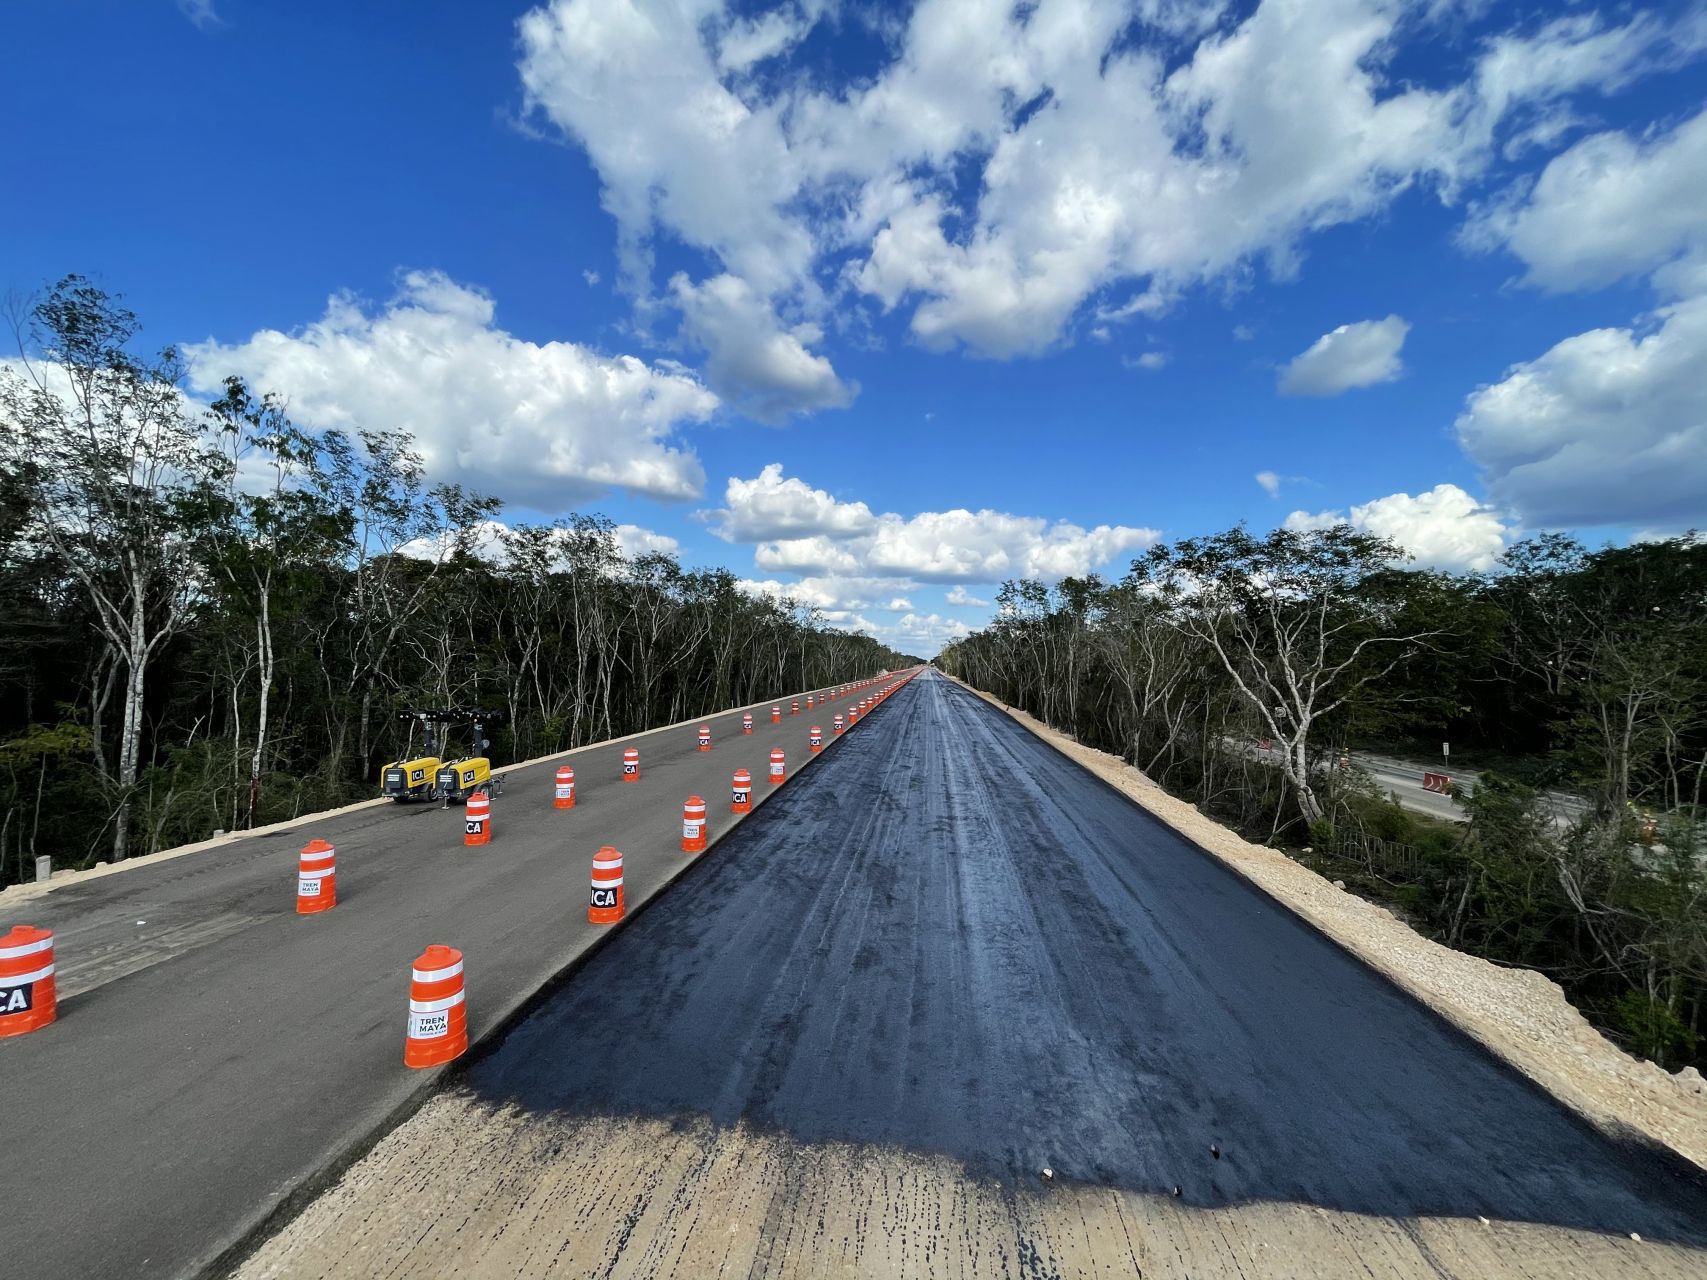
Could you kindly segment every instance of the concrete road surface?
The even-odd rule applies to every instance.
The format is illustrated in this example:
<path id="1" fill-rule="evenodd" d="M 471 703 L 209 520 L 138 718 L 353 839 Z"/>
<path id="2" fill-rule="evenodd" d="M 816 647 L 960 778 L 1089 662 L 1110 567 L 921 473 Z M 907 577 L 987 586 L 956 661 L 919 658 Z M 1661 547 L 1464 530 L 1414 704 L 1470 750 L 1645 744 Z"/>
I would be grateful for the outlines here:
<path id="1" fill-rule="evenodd" d="M 55 930 L 61 1008 L 56 1025 L 0 1044 L 6 1106 L 0 1167 L 6 1258 L 35 1280 L 186 1275 L 209 1263 L 327 1165 L 422 1098 L 439 1073 L 402 1066 L 410 962 L 431 942 L 464 950 L 471 1035 L 485 1035 L 604 934 L 586 921 L 591 855 L 606 842 L 622 850 L 629 906 L 650 898 L 692 860 L 680 851 L 682 801 L 695 792 L 708 800 L 714 838 L 740 820 L 728 811 L 732 770 L 747 767 L 762 803 L 769 749 L 783 746 L 791 773 L 808 762 L 807 733 L 858 698 L 836 700 L 825 714 L 790 716 L 771 726 L 766 702 L 752 737 L 741 736 L 736 712 L 713 718 L 714 751 L 697 752 L 695 724 L 571 752 L 580 803 L 570 812 L 552 808 L 554 761 L 509 771 L 506 791 L 493 802 L 494 841 L 485 848 L 463 848 L 462 809 L 383 804 L 53 890 L 15 904 L 0 897 L 1 927 L 26 922 Z M 338 906 L 322 915 L 295 915 L 297 849 L 314 836 L 336 844 Z M 620 782 L 620 754 L 629 745 L 641 750 L 641 782 Z"/>
<path id="2" fill-rule="evenodd" d="M 857 1152 L 893 1150 L 960 1166 L 999 1197 L 1107 1187 L 1209 1210 L 1283 1203 L 1371 1216 L 1387 1226 L 1441 1218 L 1530 1224 L 1707 1247 L 1707 1184 L 1671 1153 L 1608 1139 L 1225 867 L 981 701 L 929 673 L 892 697 L 881 718 L 743 828 L 465 1072 L 462 1120 L 424 1113 L 387 1141 L 408 1158 L 368 1162 L 254 1259 L 253 1274 L 457 1269 L 480 1274 L 697 1275 L 761 1220 L 750 1274 L 865 1274 L 861 1242 L 903 1229 L 927 1233 L 917 1252 L 960 1274 L 962 1241 L 931 1233 L 956 1206 L 915 1203 L 899 1218 L 881 1206 L 905 1198 L 906 1175 L 873 1210 L 829 1231 L 797 1211 L 799 1189 L 832 1167 L 831 1192 L 863 1204 L 870 1188 L 836 1182 Z M 731 1205 L 717 1133 L 768 1143 L 763 1195 Z M 615 1153 L 672 1143 L 685 1134 L 667 1181 L 636 1174 Z M 1142 1247 L 1128 1229 L 1098 1234 L 1096 1265 L 1129 1275 Z M 1029 1242 L 998 1242 L 1023 1259 Z"/>

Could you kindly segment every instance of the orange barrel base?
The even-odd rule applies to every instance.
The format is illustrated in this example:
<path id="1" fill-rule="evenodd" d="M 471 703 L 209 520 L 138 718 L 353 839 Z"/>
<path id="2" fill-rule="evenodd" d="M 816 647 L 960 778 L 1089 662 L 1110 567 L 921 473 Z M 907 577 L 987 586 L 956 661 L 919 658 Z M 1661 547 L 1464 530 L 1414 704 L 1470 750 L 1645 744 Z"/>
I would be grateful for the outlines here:
<path id="1" fill-rule="evenodd" d="M 477 791 L 468 798 L 464 811 L 465 821 L 464 845 L 468 847 L 488 845 L 492 837 L 491 807 L 489 797 L 483 792 Z"/>
<path id="2" fill-rule="evenodd" d="M 321 839 L 314 839 L 300 851 L 296 911 L 300 914 L 311 914 L 331 909 L 336 903 L 335 846 Z"/>
<path id="3" fill-rule="evenodd" d="M 411 974 L 409 1021 L 404 1053 L 405 1066 L 423 1068 L 441 1065 L 454 1060 L 468 1049 L 468 1035 L 462 952 L 450 947 L 434 943 L 414 961 Z"/>
<path id="4" fill-rule="evenodd" d="M 606 846 L 599 849 L 595 856 L 592 866 L 588 919 L 590 923 L 613 923 L 623 918 L 625 907 L 622 854 L 616 849 Z"/>
<path id="5" fill-rule="evenodd" d="M 682 852 L 695 853 L 704 851 L 708 847 L 707 828 L 707 807 L 704 799 L 696 795 L 688 798 L 684 805 L 683 822 Z"/>
<path id="6" fill-rule="evenodd" d="M 55 1022 L 57 1007 L 53 932 L 21 924 L 0 937 L 0 1037 L 19 1035 L 37 1030 Z"/>

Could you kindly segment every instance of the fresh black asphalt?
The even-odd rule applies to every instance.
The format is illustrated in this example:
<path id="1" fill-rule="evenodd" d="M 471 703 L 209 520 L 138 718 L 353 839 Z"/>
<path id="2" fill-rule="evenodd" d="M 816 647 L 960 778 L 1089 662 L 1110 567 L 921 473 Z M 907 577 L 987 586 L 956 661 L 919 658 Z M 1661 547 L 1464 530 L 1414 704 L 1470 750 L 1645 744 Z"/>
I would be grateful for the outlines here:
<path id="1" fill-rule="evenodd" d="M 998 712 L 933 674 L 896 693 L 869 727 L 744 826 L 467 1071 L 467 1086 L 483 1098 L 549 1114 L 696 1117 L 784 1132 L 798 1140 L 889 1144 L 958 1159 L 974 1174 L 1037 1187 L 1036 1172 L 1049 1165 L 1059 1179 L 1172 1195 L 1204 1207 L 1274 1199 L 1379 1215 L 1476 1215 L 1707 1244 L 1707 1188 L 1692 1167 L 1666 1152 L 1608 1139 L 1231 871 Z"/>

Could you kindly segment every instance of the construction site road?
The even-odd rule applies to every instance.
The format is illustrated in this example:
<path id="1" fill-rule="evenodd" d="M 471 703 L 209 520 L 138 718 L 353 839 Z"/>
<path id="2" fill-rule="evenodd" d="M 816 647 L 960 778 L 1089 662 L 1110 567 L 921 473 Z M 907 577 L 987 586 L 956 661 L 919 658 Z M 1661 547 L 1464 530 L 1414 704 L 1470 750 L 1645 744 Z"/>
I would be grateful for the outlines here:
<path id="1" fill-rule="evenodd" d="M 833 756 L 832 718 L 878 685 L 817 709 L 770 723 L 769 702 L 753 706 L 755 733 L 742 736 L 739 708 L 710 719 L 715 749 L 698 752 L 696 722 L 591 747 L 508 771 L 504 792 L 493 802 L 492 843 L 464 848 L 463 809 L 383 802 L 13 900 L 0 898 L 5 922 L 54 929 L 60 998 L 58 1023 L 0 1044 L 6 1104 L 0 1198 L 6 1209 L 6 1254 L 37 1280 L 190 1275 L 206 1267 L 426 1096 L 441 1071 L 410 1071 L 402 1065 L 411 962 L 431 942 L 464 951 L 471 1037 L 487 1035 L 567 965 L 607 935 L 586 920 L 591 860 L 600 844 L 621 850 L 631 912 L 692 863 L 681 850 L 683 800 L 696 793 L 708 800 L 713 839 L 750 817 L 729 812 L 733 770 L 751 771 L 756 803 L 778 790 L 765 780 L 770 749 L 783 747 L 790 775 L 808 762 L 808 726 L 821 724 Z M 337 907 L 316 915 L 296 915 L 298 847 L 316 836 L 336 845 Z M 560 762 L 576 769 L 577 807 L 553 808 L 553 773 Z M 641 750 L 641 781 L 621 781 L 621 754 L 629 746 Z"/>
<path id="2" fill-rule="evenodd" d="M 1693 1166 L 1663 1149 L 1610 1139 L 1224 866 L 985 703 L 929 672 L 892 696 L 877 719 L 726 842 L 465 1069 L 455 1087 L 397 1131 L 245 1265 L 244 1274 L 698 1275 L 1067 1274 L 1593 1274 L 1635 1250 L 1621 1274 L 1689 1275 L 1707 1256 L 1707 1186 Z M 1196 1210 L 1216 1251 L 1174 1257 L 1144 1230 Z M 1084 1194 L 1113 1190 L 1164 1207 L 1135 1217 L 1131 1201 L 1092 1222 Z M 1083 1251 L 1038 1251 L 1052 1202 Z M 1253 1237 L 1238 1240 L 1227 1212 L 1256 1215 L 1267 1266 Z M 1430 1237 L 1440 1220 L 1518 1234 Z M 1347 1262 L 1341 1251 L 1346 1222 L 1361 1222 L 1366 1251 Z M 1333 1216 L 1333 1230 L 1309 1228 L 1287 1206 Z"/>

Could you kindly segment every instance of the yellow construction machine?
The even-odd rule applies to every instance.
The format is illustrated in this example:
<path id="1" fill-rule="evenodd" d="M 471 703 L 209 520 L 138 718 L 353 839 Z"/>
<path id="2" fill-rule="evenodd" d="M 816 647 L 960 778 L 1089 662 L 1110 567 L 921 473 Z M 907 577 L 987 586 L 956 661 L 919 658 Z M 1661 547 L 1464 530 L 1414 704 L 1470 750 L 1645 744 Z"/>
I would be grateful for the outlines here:
<path id="1" fill-rule="evenodd" d="M 462 714 L 472 725 L 470 756 L 442 763 L 437 773 L 439 794 L 449 803 L 461 803 L 477 791 L 484 791 L 489 795 L 501 794 L 504 781 L 503 774 L 492 774 L 489 759 L 485 754 L 491 744 L 484 734 L 486 723 L 500 723 L 502 713 L 469 709 Z"/>
<path id="2" fill-rule="evenodd" d="M 502 789 L 504 775 L 491 773 L 490 760 L 484 753 L 490 744 L 484 735 L 485 725 L 499 721 L 501 714 L 466 707 L 440 710 L 413 710 L 398 713 L 398 719 L 410 723 L 411 742 L 416 724 L 422 727 L 424 740 L 421 756 L 387 764 L 382 772 L 382 795 L 399 803 L 423 801 L 463 802 L 477 790 L 497 795 Z M 472 725 L 472 748 L 468 757 L 450 761 L 438 757 L 439 743 L 455 723 Z"/>

